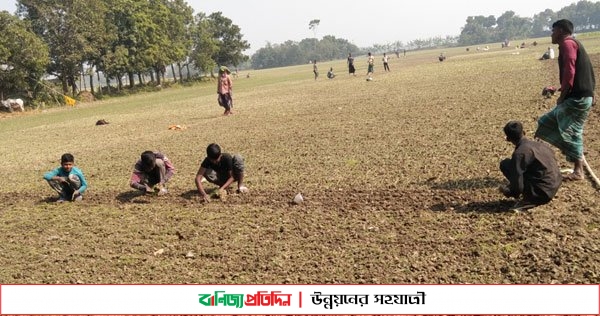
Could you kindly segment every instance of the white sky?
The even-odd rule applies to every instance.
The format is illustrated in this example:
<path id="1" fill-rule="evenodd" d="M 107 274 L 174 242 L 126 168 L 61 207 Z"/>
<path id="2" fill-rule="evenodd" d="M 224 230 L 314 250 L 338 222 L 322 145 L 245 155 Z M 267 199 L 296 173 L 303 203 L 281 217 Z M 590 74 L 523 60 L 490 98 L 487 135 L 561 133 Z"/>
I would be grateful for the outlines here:
<path id="1" fill-rule="evenodd" d="M 282 43 L 287 40 L 299 41 L 315 35 L 308 28 L 309 21 L 317 18 L 321 21 L 317 31 L 317 38 L 328 35 L 346 39 L 360 47 L 391 43 L 399 40 L 405 43 L 411 40 L 450 35 L 459 35 L 468 16 L 482 15 L 486 16 L 493 15 L 497 18 L 505 12 L 511 10 L 521 17 L 530 17 L 548 8 L 556 11 L 579 0 L 503 0 L 499 1 L 477 0 L 343 0 L 186 0 L 196 13 L 201 12 L 210 13 L 220 11 L 240 27 L 244 38 L 253 46 L 246 53 L 253 53 L 267 43 Z M 0 0 L 0 9 L 14 13 L 16 6 L 16 0 Z"/>

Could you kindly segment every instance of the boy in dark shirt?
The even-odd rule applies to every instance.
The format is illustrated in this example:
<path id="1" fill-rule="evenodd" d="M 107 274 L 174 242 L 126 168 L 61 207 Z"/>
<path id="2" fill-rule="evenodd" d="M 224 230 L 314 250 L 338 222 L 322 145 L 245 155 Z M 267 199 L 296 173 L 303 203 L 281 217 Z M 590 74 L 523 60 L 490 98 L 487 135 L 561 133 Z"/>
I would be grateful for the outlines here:
<path id="1" fill-rule="evenodd" d="M 207 156 L 202 162 L 195 179 L 198 191 L 205 202 L 209 202 L 209 198 L 203 187 L 202 182 L 203 178 L 209 182 L 219 186 L 219 196 L 222 200 L 226 194 L 226 190 L 233 182 L 237 181 L 238 185 L 237 193 L 246 193 L 249 191 L 247 187 L 243 185 L 244 171 L 244 159 L 238 154 L 233 155 L 226 153 L 221 153 L 221 147 L 217 144 L 213 143 L 207 146 Z"/>
<path id="2" fill-rule="evenodd" d="M 550 202 L 558 191 L 562 181 L 562 177 L 552 149 L 544 143 L 530 140 L 524 137 L 523 126 L 521 122 L 516 121 L 512 121 L 507 123 L 504 129 L 506 140 L 514 144 L 515 148 L 511 159 L 504 159 L 500 164 L 500 168 L 505 177 L 510 181 L 509 185 L 500 187 L 500 192 L 508 197 L 523 198 L 511 209 L 526 209 Z"/>

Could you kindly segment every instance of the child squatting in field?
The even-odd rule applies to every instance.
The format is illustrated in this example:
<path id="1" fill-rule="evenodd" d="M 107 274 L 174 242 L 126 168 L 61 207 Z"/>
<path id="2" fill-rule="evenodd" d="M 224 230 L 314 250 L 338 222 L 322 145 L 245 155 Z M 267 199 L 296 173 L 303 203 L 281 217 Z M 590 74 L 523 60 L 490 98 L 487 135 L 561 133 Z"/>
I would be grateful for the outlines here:
<path id="1" fill-rule="evenodd" d="M 157 190 L 159 195 L 167 194 L 166 184 L 175 172 L 175 168 L 169 159 L 163 154 L 160 152 L 146 151 L 141 154 L 141 158 L 135 163 L 133 172 L 130 179 L 130 186 L 145 193 L 151 193 Z"/>
<path id="2" fill-rule="evenodd" d="M 228 153 L 222 153 L 219 144 L 213 143 L 206 148 L 207 157 L 202 162 L 196 176 L 195 181 L 198 191 L 204 202 L 209 202 L 210 200 L 208 195 L 204 189 L 202 183 L 203 177 L 209 182 L 219 186 L 218 193 L 222 200 L 226 195 L 226 190 L 233 182 L 238 181 L 238 193 L 246 193 L 250 190 L 243 184 L 244 174 L 244 160 L 242 156 L 238 154 L 232 155 Z"/>
<path id="3" fill-rule="evenodd" d="M 44 178 L 49 184 L 59 195 L 57 202 L 74 201 L 82 201 L 82 195 L 87 188 L 87 182 L 81 170 L 74 166 L 74 157 L 71 153 L 66 153 L 61 156 L 61 166 L 54 169 L 54 170 L 47 172 L 44 176 Z"/>

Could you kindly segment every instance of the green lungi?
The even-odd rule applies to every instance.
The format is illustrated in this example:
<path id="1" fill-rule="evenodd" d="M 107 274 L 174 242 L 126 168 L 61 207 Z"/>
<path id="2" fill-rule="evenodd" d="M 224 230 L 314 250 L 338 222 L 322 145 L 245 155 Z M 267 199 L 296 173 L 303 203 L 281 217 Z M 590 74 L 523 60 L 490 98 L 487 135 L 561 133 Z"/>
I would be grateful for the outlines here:
<path id="1" fill-rule="evenodd" d="M 583 136 L 584 124 L 586 120 L 593 101 L 592 97 L 578 98 L 580 99 L 569 98 L 565 99 L 562 103 L 558 104 L 550 111 L 538 119 L 538 127 L 535 133 L 535 137 L 543 140 L 557 147 L 566 157 L 568 162 L 574 162 L 583 158 Z"/>

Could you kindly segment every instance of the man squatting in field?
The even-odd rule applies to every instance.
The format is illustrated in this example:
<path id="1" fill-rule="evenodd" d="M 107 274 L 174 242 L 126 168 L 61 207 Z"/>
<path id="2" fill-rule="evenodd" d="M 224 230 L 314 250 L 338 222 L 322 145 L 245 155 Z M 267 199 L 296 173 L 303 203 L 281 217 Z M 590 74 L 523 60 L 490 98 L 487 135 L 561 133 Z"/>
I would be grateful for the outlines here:
<path id="1" fill-rule="evenodd" d="M 238 193 L 246 193 L 250 190 L 243 184 L 244 174 L 244 161 L 242 156 L 238 154 L 233 155 L 226 153 L 222 153 L 219 144 L 213 143 L 206 148 L 207 157 L 202 162 L 196 176 L 195 180 L 198 191 L 204 202 L 209 202 L 209 197 L 203 188 L 202 181 L 204 177 L 209 182 L 219 186 L 219 197 L 224 198 L 226 194 L 226 190 L 234 181 L 238 181 Z"/>
<path id="2" fill-rule="evenodd" d="M 571 21 L 563 19 L 555 22 L 552 26 L 552 44 L 559 44 L 559 54 L 558 61 L 559 67 L 560 89 L 561 93 L 554 108 L 539 118 L 535 137 L 543 140 L 557 147 L 566 157 L 567 161 L 574 163 L 574 171 L 564 176 L 564 180 L 584 180 L 583 165 L 583 129 L 590 109 L 594 102 L 595 76 L 589 57 L 581 43 L 572 37 L 574 27 Z"/>
<path id="3" fill-rule="evenodd" d="M 544 143 L 530 140 L 525 137 L 522 123 L 517 121 L 512 121 L 505 124 L 504 131 L 507 140 L 516 146 L 511 158 L 502 160 L 500 164 L 500 169 L 504 175 L 509 181 L 509 185 L 500 187 L 500 192 L 507 197 L 512 197 L 519 198 L 522 194 L 522 200 L 518 202 L 513 208 L 525 209 L 550 202 L 558 191 L 562 181 L 562 177 L 552 149 Z"/>
<path id="4" fill-rule="evenodd" d="M 166 184 L 175 172 L 175 168 L 169 159 L 163 154 L 159 152 L 146 151 L 141 154 L 141 158 L 136 163 L 130 181 L 130 186 L 145 193 L 150 193 L 156 190 L 160 196 L 167 193 Z"/>
<path id="5" fill-rule="evenodd" d="M 54 170 L 47 172 L 44 176 L 44 178 L 49 184 L 59 195 L 57 202 L 64 202 L 68 200 L 73 201 L 82 201 L 82 195 L 87 188 L 87 182 L 81 170 L 74 166 L 74 155 L 66 153 L 61 156 L 61 166 L 54 169 Z"/>

